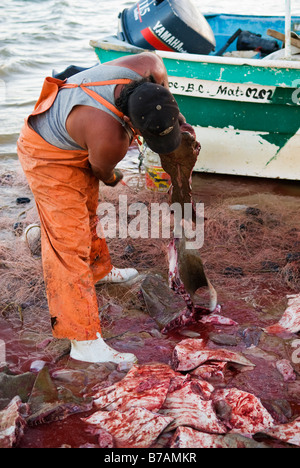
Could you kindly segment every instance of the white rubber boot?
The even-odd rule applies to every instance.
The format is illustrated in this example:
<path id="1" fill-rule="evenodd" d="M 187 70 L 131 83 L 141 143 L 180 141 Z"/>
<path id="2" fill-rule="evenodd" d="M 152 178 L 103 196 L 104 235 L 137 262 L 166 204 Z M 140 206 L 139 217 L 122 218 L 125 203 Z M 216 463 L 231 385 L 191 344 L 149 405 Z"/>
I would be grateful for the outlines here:
<path id="1" fill-rule="evenodd" d="M 96 284 L 109 283 L 124 283 L 134 279 L 135 278 L 139 275 L 138 271 L 136 269 L 132 268 L 119 269 L 113 266 L 111 272 L 103 278 L 96 283 Z"/>
<path id="2" fill-rule="evenodd" d="M 133 364 L 137 362 L 137 359 L 135 355 L 130 353 L 121 353 L 113 349 L 107 345 L 99 333 L 97 334 L 98 338 L 96 340 L 84 341 L 71 340 L 71 348 L 70 357 L 75 360 L 92 363 L 112 362 L 118 364 L 122 363 L 126 363 Z"/>

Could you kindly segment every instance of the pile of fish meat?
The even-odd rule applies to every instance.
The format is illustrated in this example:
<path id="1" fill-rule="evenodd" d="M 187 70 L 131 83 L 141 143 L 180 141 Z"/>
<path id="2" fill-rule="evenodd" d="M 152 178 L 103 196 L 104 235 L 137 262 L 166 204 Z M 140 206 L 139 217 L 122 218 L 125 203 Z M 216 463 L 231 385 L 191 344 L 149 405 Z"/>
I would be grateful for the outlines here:
<path id="1" fill-rule="evenodd" d="M 140 365 L 134 365 L 122 380 L 106 388 L 95 388 L 92 396 L 95 412 L 83 420 L 87 426 L 87 431 L 98 437 L 98 447 L 105 448 L 245 448 L 255 447 L 268 448 L 268 444 L 256 442 L 255 436 L 262 433 L 274 439 L 278 439 L 295 446 L 300 446 L 300 417 L 290 423 L 277 425 L 273 417 L 262 404 L 261 400 L 254 395 L 236 388 L 216 388 L 206 380 L 217 373 L 222 373 L 227 363 L 252 369 L 255 365 L 240 353 L 221 349 L 208 349 L 203 339 L 188 338 L 181 341 L 174 349 L 171 365 L 159 363 Z"/>
<path id="2" fill-rule="evenodd" d="M 50 423 L 54 421 L 62 420 L 73 414 L 84 412 L 91 410 L 94 402 L 90 399 L 77 397 L 71 391 L 66 388 L 62 387 L 57 388 L 50 376 L 48 368 L 44 367 L 36 376 L 33 372 L 27 372 L 23 374 L 15 375 L 6 370 L 0 372 L 0 407 L 3 408 L 0 412 L 0 448 L 10 448 L 18 446 L 24 434 L 25 428 L 28 426 Z"/>

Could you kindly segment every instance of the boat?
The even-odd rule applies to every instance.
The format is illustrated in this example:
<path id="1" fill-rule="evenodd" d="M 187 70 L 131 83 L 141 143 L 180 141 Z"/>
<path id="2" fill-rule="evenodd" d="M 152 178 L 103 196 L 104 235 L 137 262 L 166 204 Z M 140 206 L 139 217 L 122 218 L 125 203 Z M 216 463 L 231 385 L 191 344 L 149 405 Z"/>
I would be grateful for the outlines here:
<path id="1" fill-rule="evenodd" d="M 296 33 L 300 31 L 300 16 L 291 17 L 287 27 L 286 16 L 265 16 L 203 13 L 204 17 L 213 32 L 215 40 L 213 50 L 204 54 L 155 49 L 154 52 L 162 58 L 168 73 L 170 90 L 174 95 L 185 118 L 195 129 L 198 140 L 202 147 L 199 159 L 195 167 L 195 172 L 206 172 L 210 173 L 296 180 L 300 179 L 300 61 L 288 55 L 282 59 L 274 59 L 274 55 L 286 53 L 291 54 L 291 48 L 300 41 Z M 105 63 L 125 55 L 134 54 L 153 49 L 129 43 L 124 36 L 121 25 L 116 35 L 90 41 L 100 62 Z M 253 50 L 237 50 L 238 31 L 250 32 L 254 38 Z M 262 53 L 263 47 L 257 46 L 256 40 L 272 40 L 277 42 L 277 52 L 267 55 Z M 284 34 L 292 32 L 294 40 Z M 286 45 L 283 50 L 284 40 Z"/>

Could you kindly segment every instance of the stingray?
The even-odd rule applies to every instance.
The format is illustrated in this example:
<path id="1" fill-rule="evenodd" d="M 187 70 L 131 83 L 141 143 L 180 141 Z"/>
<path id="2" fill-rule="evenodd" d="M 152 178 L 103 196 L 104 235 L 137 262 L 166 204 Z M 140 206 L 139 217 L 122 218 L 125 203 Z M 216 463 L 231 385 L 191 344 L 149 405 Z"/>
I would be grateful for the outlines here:
<path id="1" fill-rule="evenodd" d="M 29 372 L 22 374 L 17 375 L 13 374 L 6 368 L 4 371 L 0 373 L 0 410 L 7 406 L 15 396 L 19 396 L 23 403 L 27 402 L 29 396 L 33 388 L 36 377 L 33 373 Z"/>
<path id="2" fill-rule="evenodd" d="M 182 315 L 187 316 L 188 312 L 187 308 L 187 304 L 184 298 L 171 289 L 161 275 L 147 275 L 141 285 L 141 291 L 148 313 L 156 322 L 160 328 L 162 330 L 171 323 L 179 319 Z"/>
<path id="3" fill-rule="evenodd" d="M 178 329 L 184 327 L 200 322 L 206 323 L 206 314 L 210 314 L 210 309 L 199 305 L 194 305 L 190 295 L 186 291 L 184 287 L 177 278 L 170 275 L 169 285 L 160 274 L 146 276 L 141 285 L 141 290 L 142 296 L 149 314 L 156 322 L 160 328 L 163 334 L 167 333 L 174 329 Z M 232 325 L 236 323 L 219 315 L 213 315 L 210 320 L 214 323 Z"/>
<path id="4" fill-rule="evenodd" d="M 195 300 L 195 294 L 198 289 L 204 287 L 208 288 L 210 295 L 209 311 L 214 311 L 217 306 L 217 293 L 207 277 L 204 268 L 200 255 L 197 249 L 186 249 L 186 239 L 184 237 L 180 239 L 174 239 L 170 242 L 168 247 L 169 267 L 169 287 L 184 297 L 188 306 L 193 307 Z"/>
<path id="5" fill-rule="evenodd" d="M 192 177 L 192 172 L 196 163 L 201 147 L 200 143 L 196 139 L 194 128 L 188 124 L 181 125 L 182 135 L 182 141 L 180 146 L 173 152 L 166 154 L 160 154 L 161 164 L 166 173 L 170 175 L 172 184 L 171 193 L 171 197 L 172 203 L 179 203 L 184 213 L 184 204 L 188 203 L 192 204 L 192 215 L 194 222 L 196 219 L 196 213 L 193 200 L 192 199 L 192 187 L 191 183 Z"/>
<path id="6" fill-rule="evenodd" d="M 173 391 L 169 391 L 165 401 L 160 411 L 160 413 L 173 419 L 172 423 L 168 426 L 166 430 L 169 431 L 176 429 L 176 427 L 184 425 L 206 432 L 223 434 L 227 432 L 227 428 L 225 426 L 218 418 L 215 412 L 212 401 L 204 398 L 200 380 L 187 381 L 183 387 Z"/>

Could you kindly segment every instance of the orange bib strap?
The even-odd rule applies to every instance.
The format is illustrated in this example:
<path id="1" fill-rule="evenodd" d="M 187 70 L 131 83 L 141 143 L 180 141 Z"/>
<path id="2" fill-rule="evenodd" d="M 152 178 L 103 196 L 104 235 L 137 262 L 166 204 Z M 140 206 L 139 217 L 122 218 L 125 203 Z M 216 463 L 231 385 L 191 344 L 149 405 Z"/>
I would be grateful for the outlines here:
<path id="1" fill-rule="evenodd" d="M 83 84 L 66 83 L 61 86 L 60 89 L 64 89 L 80 87 L 85 92 L 91 97 L 97 101 L 102 104 L 120 118 L 124 118 L 124 114 L 120 111 L 112 104 L 94 91 L 87 88 L 90 88 L 88 87 L 101 86 L 115 84 L 128 84 L 132 81 L 129 79 L 116 79 L 114 80 L 110 80 L 95 82 L 81 83 Z"/>
<path id="2" fill-rule="evenodd" d="M 87 94 L 98 102 L 105 106 L 108 109 L 120 118 L 123 119 L 125 115 L 120 111 L 112 104 L 94 91 L 90 89 L 88 89 L 89 87 L 100 86 L 115 84 L 128 84 L 132 81 L 129 79 L 114 79 L 110 80 L 95 82 L 91 82 L 79 84 L 71 83 L 64 83 L 59 89 L 68 89 L 80 87 Z M 133 137 L 139 145 L 143 145 L 142 144 L 137 135 L 134 129 L 130 125 L 129 127 L 133 133 Z"/>

